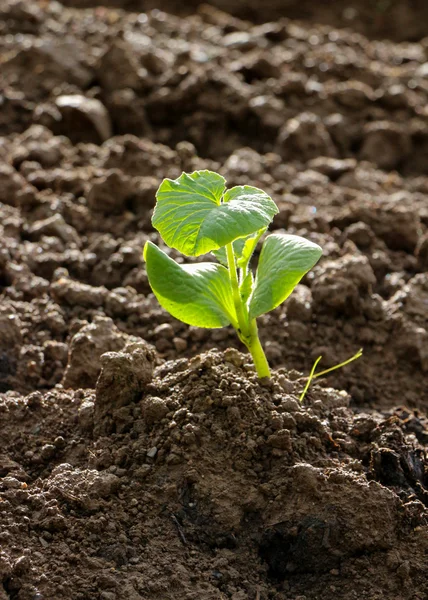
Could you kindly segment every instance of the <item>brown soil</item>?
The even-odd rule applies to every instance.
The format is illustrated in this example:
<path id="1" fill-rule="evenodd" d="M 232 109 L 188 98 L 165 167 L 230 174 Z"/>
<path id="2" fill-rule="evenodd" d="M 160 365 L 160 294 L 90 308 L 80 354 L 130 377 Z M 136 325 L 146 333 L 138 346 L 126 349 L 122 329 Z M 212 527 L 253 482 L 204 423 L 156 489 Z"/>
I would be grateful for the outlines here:
<path id="1" fill-rule="evenodd" d="M 285 18 L 305 20 L 315 24 L 324 24 L 340 28 L 347 28 L 375 39 L 389 38 L 398 41 L 418 41 L 428 36 L 427 22 L 428 12 L 425 0 L 355 0 L 345 4 L 334 0 L 323 0 L 319 2 L 312 0 L 267 0 L 261 5 L 259 0 L 211 0 L 208 4 L 240 18 L 256 23 L 263 23 Z M 199 0 L 144 0 L 144 11 L 156 9 L 181 16 L 191 16 L 203 3 Z M 93 7 L 99 5 L 114 7 L 137 12 L 142 10 L 141 0 L 68 0 L 64 0 L 63 4 L 81 8 Z"/>
<path id="2" fill-rule="evenodd" d="M 171 3 L 164 7 L 181 14 L 132 12 L 134 5 L 84 8 L 89 2 L 0 1 L 0 65 L 2 76 L 0 146 L 0 600 L 208 600 L 427 599 L 428 554 L 428 317 L 428 56 L 423 7 L 414 2 L 399 36 L 390 19 L 405 3 L 393 2 L 384 20 L 368 19 L 368 3 L 361 1 L 347 31 L 330 2 L 311 12 L 309 2 L 289 3 L 288 16 L 308 19 L 300 22 L 278 17 L 279 3 L 267 3 L 263 15 L 254 3 L 228 5 L 234 17 L 212 7 L 187 5 L 187 17 Z M 272 227 L 305 236 L 323 245 L 324 257 L 284 306 L 260 319 L 261 336 L 275 373 L 269 385 L 258 382 L 232 331 L 192 329 L 166 315 L 151 295 L 140 253 L 147 238 L 159 242 L 149 223 L 159 180 L 201 167 L 221 171 L 231 184 L 251 184 L 267 189 L 281 209 Z M 364 357 L 311 389 L 302 407 L 297 400 L 306 374 L 319 354 L 326 367 L 350 356 L 363 346 Z"/>

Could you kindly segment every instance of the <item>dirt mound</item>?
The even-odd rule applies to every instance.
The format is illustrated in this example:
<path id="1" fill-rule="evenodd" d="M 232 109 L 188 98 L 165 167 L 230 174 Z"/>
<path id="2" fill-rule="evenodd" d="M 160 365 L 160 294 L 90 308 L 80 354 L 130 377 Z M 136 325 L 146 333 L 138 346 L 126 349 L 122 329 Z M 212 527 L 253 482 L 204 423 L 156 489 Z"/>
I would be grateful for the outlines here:
<path id="1" fill-rule="evenodd" d="M 145 366 L 142 380 L 135 362 L 128 368 L 140 381 L 137 396 L 134 380 L 124 376 L 124 360 L 136 351 L 106 354 L 95 397 L 90 390 L 42 395 L 36 392 L 24 398 L 11 392 L 5 394 L 1 414 L 6 453 L 1 456 L 2 530 L 2 574 L 5 597 L 25 599 L 40 598 L 222 598 L 330 598 L 333 591 L 340 598 L 370 597 L 374 589 L 381 589 L 385 598 L 421 598 L 427 594 L 425 553 L 428 547 L 424 452 L 413 433 L 404 433 L 411 415 L 354 414 L 349 408 L 349 396 L 331 389 L 314 388 L 305 407 L 295 401 L 303 383 L 284 370 L 278 370 L 269 386 L 261 386 L 245 356 L 233 350 L 203 354 L 191 360 L 169 361 L 156 369 L 153 378 Z M 421 428 L 419 434 L 428 437 L 428 431 Z"/>
<path id="2" fill-rule="evenodd" d="M 211 6 L 187 7 L 187 18 L 155 10 L 132 12 L 132 4 L 82 9 L 87 3 L 28 2 L 0 2 L 0 63 L 3 84 L 0 123 L 0 511 L 0 600 L 185 599 L 275 600 L 425 598 L 427 561 L 428 327 L 428 128 L 427 43 L 370 40 L 361 34 L 398 36 L 391 20 L 403 6 L 395 1 L 382 20 L 366 21 L 366 3 L 360 2 L 351 30 L 333 28 L 342 23 L 328 2 L 309 15 L 307 2 L 289 3 L 288 18 L 277 18 L 278 3 L 267 3 L 265 19 L 247 3 L 247 13 L 237 4 L 234 17 Z M 304 236 L 323 246 L 324 257 L 283 306 L 260 319 L 260 334 L 274 372 L 271 384 L 259 383 L 233 331 L 190 328 L 166 315 L 151 294 L 140 253 L 146 240 L 160 242 L 150 223 L 156 189 L 163 178 L 202 168 L 220 171 L 231 185 L 254 184 L 270 193 L 280 208 L 272 228 Z M 362 346 L 365 356 L 312 389 L 302 407 L 297 400 L 306 374 L 321 353 L 325 368 L 353 355 Z M 419 11 L 418 28 L 402 27 L 401 38 L 417 40 L 424 22 Z M 290 16 L 307 17 L 325 25 L 292 21 Z"/>

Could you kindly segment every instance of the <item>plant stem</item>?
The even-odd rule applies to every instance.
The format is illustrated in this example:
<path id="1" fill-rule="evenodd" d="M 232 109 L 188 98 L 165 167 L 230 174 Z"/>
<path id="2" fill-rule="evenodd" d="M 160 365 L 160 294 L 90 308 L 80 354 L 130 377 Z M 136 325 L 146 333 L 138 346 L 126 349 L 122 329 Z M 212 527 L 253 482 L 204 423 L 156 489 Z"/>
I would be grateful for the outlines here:
<path id="1" fill-rule="evenodd" d="M 249 331 L 248 318 L 245 313 L 240 293 L 233 247 L 232 243 L 226 245 L 226 249 L 229 272 L 232 287 L 233 297 L 236 312 L 241 336 L 244 338 L 248 337 Z"/>
<path id="2" fill-rule="evenodd" d="M 258 331 L 256 321 L 257 320 L 253 319 L 250 324 L 250 338 L 246 344 L 252 356 L 257 373 L 258 377 L 261 378 L 270 377 L 271 375 L 269 365 L 258 335 Z"/>
<path id="3" fill-rule="evenodd" d="M 312 381 L 313 380 L 315 371 L 318 364 L 322 358 L 322 355 L 318 357 L 314 363 L 304 389 L 299 398 L 299 401 L 302 402 Z"/>
<path id="4" fill-rule="evenodd" d="M 237 332 L 240 339 L 245 344 L 252 356 L 258 377 L 261 378 L 270 377 L 270 369 L 263 349 L 259 339 L 257 326 L 255 318 L 250 323 L 247 309 L 242 300 L 239 288 L 235 258 L 232 243 L 226 245 L 226 249 L 229 271 L 233 294 L 234 303 L 238 321 L 239 328 Z"/>
<path id="5" fill-rule="evenodd" d="M 298 401 L 302 402 L 313 379 L 327 374 L 348 364 L 357 359 L 361 357 L 363 353 L 362 347 L 354 356 L 339 364 L 324 370 L 318 373 L 314 373 L 318 364 L 322 358 L 322 356 L 319 356 L 314 363 L 304 389 Z"/>
<path id="6" fill-rule="evenodd" d="M 317 378 L 318 377 L 323 376 L 350 363 L 351 362 L 361 357 L 363 353 L 363 349 L 361 348 L 354 356 L 339 364 L 322 371 L 314 375 L 313 378 Z"/>

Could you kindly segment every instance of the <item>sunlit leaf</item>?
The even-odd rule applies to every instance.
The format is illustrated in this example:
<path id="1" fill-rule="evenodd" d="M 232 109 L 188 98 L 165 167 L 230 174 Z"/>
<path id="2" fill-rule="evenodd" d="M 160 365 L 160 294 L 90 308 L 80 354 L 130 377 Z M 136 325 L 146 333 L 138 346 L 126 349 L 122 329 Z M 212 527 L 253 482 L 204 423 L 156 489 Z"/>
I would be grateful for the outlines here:
<path id="1" fill-rule="evenodd" d="M 190 325 L 208 328 L 219 328 L 232 324 L 237 327 L 237 320 L 233 300 L 231 285 L 227 269 L 221 265 L 213 263 L 202 263 L 186 265 L 180 265 L 151 242 L 147 242 L 144 249 L 144 256 L 149 283 L 156 297 L 163 308 L 176 318 Z"/>
<path id="2" fill-rule="evenodd" d="M 265 239 L 261 252 L 253 290 L 249 303 L 249 314 L 251 319 L 255 318 L 272 310 L 281 304 L 290 294 L 302 278 L 316 263 L 322 255 L 322 250 L 318 245 L 299 236 L 292 235 L 272 234 Z"/>
<path id="3" fill-rule="evenodd" d="M 263 228 L 267 227 L 278 210 L 272 199 L 263 191 L 250 186 L 237 186 L 225 192 L 225 181 L 223 177 L 210 171 L 197 171 L 189 175 L 184 173 L 176 180 L 164 179 L 156 195 L 157 201 L 152 220 L 153 225 L 159 232 L 166 244 L 188 256 L 198 256 L 218 249 L 239 238 L 243 238 Z"/>

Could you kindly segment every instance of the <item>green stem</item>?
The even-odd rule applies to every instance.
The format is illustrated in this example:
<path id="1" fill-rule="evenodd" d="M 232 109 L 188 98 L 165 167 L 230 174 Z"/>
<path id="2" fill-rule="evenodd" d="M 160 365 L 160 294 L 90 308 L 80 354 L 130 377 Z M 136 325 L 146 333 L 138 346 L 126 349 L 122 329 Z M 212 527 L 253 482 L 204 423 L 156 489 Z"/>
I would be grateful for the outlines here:
<path id="1" fill-rule="evenodd" d="M 357 359 L 361 357 L 363 353 L 362 347 L 354 356 L 339 364 L 324 370 L 318 373 L 314 373 L 318 364 L 322 358 L 320 355 L 316 360 L 312 368 L 306 384 L 304 389 L 300 396 L 299 400 L 302 402 L 313 379 L 327 374 L 348 364 Z"/>
<path id="2" fill-rule="evenodd" d="M 240 293 L 233 247 L 232 243 L 226 245 L 226 249 L 229 272 L 232 287 L 233 297 L 236 312 L 239 326 L 239 331 L 242 337 L 246 338 L 249 334 L 248 318 L 245 313 Z"/>
<path id="3" fill-rule="evenodd" d="M 270 377 L 271 375 L 269 365 L 259 338 L 258 333 L 257 325 L 255 319 L 253 319 L 250 324 L 250 338 L 246 344 L 252 356 L 257 373 L 258 377 L 261 378 Z"/>
<path id="4" fill-rule="evenodd" d="M 312 381 L 313 380 L 315 371 L 318 364 L 322 358 L 322 355 L 318 357 L 314 363 L 304 389 L 299 398 L 299 401 L 302 402 Z"/>
<path id="5" fill-rule="evenodd" d="M 237 332 L 240 339 L 245 344 L 252 356 L 258 377 L 261 378 L 270 377 L 270 369 L 263 349 L 259 339 L 257 326 L 255 318 L 250 323 L 247 308 L 242 301 L 239 286 L 235 259 L 232 242 L 226 246 L 226 250 L 230 277 L 235 308 L 237 316 L 239 328 Z"/>
<path id="6" fill-rule="evenodd" d="M 315 378 L 326 375 L 327 374 L 348 364 L 353 361 L 361 357 L 363 353 L 363 349 L 361 348 L 354 356 L 339 364 L 322 371 L 314 375 L 313 378 Z"/>

